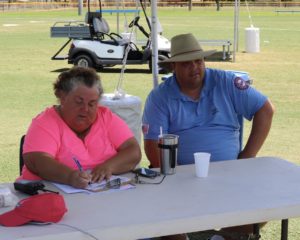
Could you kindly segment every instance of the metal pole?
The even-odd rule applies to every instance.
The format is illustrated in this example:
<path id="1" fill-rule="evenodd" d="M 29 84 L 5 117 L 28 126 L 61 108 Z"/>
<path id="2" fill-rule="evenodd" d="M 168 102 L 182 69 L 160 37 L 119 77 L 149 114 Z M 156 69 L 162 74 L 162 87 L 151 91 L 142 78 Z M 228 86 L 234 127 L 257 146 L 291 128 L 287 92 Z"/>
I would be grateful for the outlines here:
<path id="1" fill-rule="evenodd" d="M 191 11 L 192 9 L 192 0 L 189 0 L 188 3 L 188 10 Z"/>
<path id="2" fill-rule="evenodd" d="M 83 0 L 78 0 L 78 15 L 81 16 L 82 14 L 83 4 Z"/>
<path id="3" fill-rule="evenodd" d="M 240 0 L 238 0 L 238 4 L 237 17 L 237 28 L 236 26 L 237 30 L 236 30 L 237 32 L 237 37 L 236 50 L 238 53 L 239 49 L 239 22 L 240 8 Z"/>
<path id="4" fill-rule="evenodd" d="M 235 58 L 237 49 L 238 33 L 238 10 L 239 12 L 238 7 L 238 1 L 240 0 L 235 0 L 234 13 L 234 35 L 233 52 L 233 62 L 235 62 Z"/>
<path id="5" fill-rule="evenodd" d="M 151 5 L 151 37 L 152 43 L 151 41 L 152 47 L 152 68 L 153 82 L 153 86 L 154 88 L 158 86 L 158 47 L 157 28 L 157 0 L 152 0 Z"/>
<path id="6" fill-rule="evenodd" d="M 115 0 L 117 1 L 117 34 L 120 34 L 119 23 L 119 7 L 120 3 L 119 0 Z"/>

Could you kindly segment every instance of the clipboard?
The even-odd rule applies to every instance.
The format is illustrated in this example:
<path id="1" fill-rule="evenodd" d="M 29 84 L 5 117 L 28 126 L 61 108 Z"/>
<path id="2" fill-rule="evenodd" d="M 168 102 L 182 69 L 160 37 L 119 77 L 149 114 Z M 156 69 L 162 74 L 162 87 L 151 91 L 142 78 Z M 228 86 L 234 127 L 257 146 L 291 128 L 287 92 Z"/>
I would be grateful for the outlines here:
<path id="1" fill-rule="evenodd" d="M 88 186 L 88 188 L 82 189 L 75 188 L 69 185 L 61 184 L 53 182 L 52 183 L 52 184 L 65 193 L 70 194 L 79 193 L 83 192 L 92 194 L 95 193 L 99 193 L 107 191 L 114 191 L 125 190 L 133 188 L 135 188 L 135 180 L 127 177 L 121 176 L 112 175 L 109 182 L 105 180 L 100 183 L 93 183 Z M 112 181 L 117 178 L 121 178 L 121 183 L 114 188 L 110 187 L 114 184 L 110 183 L 110 186 L 106 185 L 107 183 Z"/>

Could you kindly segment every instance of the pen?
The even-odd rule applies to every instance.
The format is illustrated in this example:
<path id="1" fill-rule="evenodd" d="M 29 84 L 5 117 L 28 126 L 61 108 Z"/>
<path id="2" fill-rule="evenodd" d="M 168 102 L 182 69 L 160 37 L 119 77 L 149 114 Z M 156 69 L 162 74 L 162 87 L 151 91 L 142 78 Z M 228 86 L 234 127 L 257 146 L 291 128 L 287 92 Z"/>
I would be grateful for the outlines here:
<path id="1" fill-rule="evenodd" d="M 77 166 L 80 172 L 83 172 L 83 169 L 79 161 L 76 157 L 73 157 L 73 159 Z"/>
<path id="2" fill-rule="evenodd" d="M 73 157 L 73 159 L 77 166 L 80 172 L 83 172 L 83 169 L 81 165 L 79 160 L 75 157 Z M 89 181 L 88 183 L 90 186 L 91 182 L 91 181 Z"/>

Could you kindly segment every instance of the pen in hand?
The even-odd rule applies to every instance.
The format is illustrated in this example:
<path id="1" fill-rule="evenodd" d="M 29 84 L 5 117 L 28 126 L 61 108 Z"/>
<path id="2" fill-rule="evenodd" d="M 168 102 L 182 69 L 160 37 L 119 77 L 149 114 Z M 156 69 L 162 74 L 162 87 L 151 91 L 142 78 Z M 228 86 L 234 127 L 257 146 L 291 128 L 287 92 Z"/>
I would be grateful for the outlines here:
<path id="1" fill-rule="evenodd" d="M 78 168 L 80 172 L 84 172 L 79 160 L 75 157 L 73 157 L 73 159 Z M 88 184 L 91 184 L 91 181 L 89 181 Z"/>
<path id="2" fill-rule="evenodd" d="M 79 161 L 76 157 L 73 157 L 73 159 L 77 166 L 80 172 L 83 172 L 83 169 Z"/>

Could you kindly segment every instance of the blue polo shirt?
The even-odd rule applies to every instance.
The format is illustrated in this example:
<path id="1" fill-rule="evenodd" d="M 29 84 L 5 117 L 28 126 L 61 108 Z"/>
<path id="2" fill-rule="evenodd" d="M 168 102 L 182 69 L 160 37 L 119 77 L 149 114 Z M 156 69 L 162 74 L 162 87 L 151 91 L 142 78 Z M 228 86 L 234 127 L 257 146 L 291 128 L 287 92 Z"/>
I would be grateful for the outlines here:
<path id="1" fill-rule="evenodd" d="M 232 72 L 206 68 L 205 72 L 204 83 L 199 100 L 196 101 L 180 92 L 175 75 L 170 77 L 156 88 L 151 91 L 146 101 L 143 116 L 143 127 L 144 139 L 157 140 L 161 126 L 164 133 L 175 134 L 179 136 L 178 159 L 178 164 L 189 164 L 194 163 L 193 153 L 202 151 L 211 153 L 211 161 L 215 161 L 236 159 L 240 150 L 239 133 L 240 125 L 238 119 L 238 115 L 242 115 L 246 119 L 251 120 L 256 112 L 263 106 L 267 98 L 244 81 Z"/>

